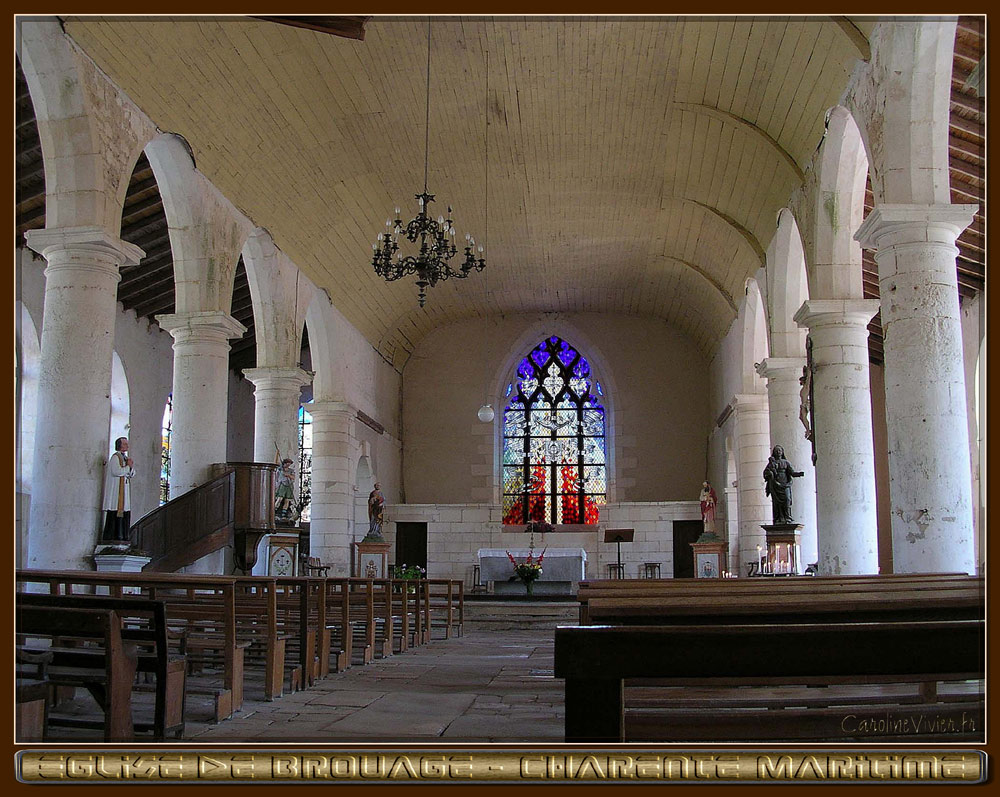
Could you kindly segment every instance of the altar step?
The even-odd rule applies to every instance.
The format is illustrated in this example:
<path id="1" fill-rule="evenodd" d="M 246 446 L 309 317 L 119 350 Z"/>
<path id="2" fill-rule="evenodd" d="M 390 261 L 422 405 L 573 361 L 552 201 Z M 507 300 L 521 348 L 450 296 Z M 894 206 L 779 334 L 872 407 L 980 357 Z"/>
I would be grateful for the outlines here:
<path id="1" fill-rule="evenodd" d="M 516 600 L 509 601 L 498 600 L 465 601 L 464 627 L 468 630 L 502 631 L 506 630 L 555 628 L 560 625 L 577 625 L 579 616 L 579 604 L 574 601 Z"/>

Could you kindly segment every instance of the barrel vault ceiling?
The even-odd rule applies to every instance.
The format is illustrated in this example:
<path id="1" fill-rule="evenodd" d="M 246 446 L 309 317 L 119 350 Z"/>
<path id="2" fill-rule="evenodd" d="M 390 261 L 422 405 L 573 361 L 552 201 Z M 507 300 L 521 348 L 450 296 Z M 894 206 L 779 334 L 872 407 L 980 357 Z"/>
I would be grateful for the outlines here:
<path id="1" fill-rule="evenodd" d="M 371 244 L 396 204 L 411 218 L 423 183 L 426 44 L 426 17 L 370 17 L 360 40 L 246 18 L 66 17 L 65 30 L 162 129 L 184 135 L 199 169 L 276 242 L 386 358 L 400 367 L 423 336 L 436 326 L 485 313 L 598 312 L 661 317 L 688 334 L 710 355 L 733 320 L 745 280 L 760 266 L 776 220 L 820 140 L 825 110 L 838 101 L 873 24 L 872 18 L 721 18 L 445 17 L 432 19 L 429 189 L 443 213 L 449 203 L 461 237 L 467 231 L 487 246 L 488 271 L 432 288 L 422 310 L 411 278 L 385 284 L 370 267 Z M 141 315 L 170 311 L 173 303 L 169 245 L 161 202 L 148 164 L 141 157 L 126 202 L 122 235 L 148 250 L 144 262 L 124 273 L 119 298 Z M 982 20 L 960 23 L 952 104 L 952 177 L 959 201 L 983 201 L 983 101 L 965 80 L 983 54 Z M 18 233 L 44 224 L 44 193 L 37 161 L 31 183 L 33 114 L 21 95 L 18 106 Z M 962 237 L 959 276 L 965 293 L 983 288 L 983 211 L 976 234 Z M 245 323 L 252 317 L 244 275 L 238 274 L 233 314 Z M 253 365 L 253 329 L 233 350 L 241 368 Z M 872 359 L 881 358 L 878 319 L 872 326 Z M 865 293 L 878 296 L 870 260 Z"/>

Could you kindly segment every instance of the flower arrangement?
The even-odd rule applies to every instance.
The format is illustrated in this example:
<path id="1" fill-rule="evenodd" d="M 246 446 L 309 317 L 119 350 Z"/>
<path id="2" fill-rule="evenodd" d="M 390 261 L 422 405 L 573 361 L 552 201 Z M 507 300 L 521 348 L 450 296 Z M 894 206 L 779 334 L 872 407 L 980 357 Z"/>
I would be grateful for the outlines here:
<path id="1" fill-rule="evenodd" d="M 416 580 L 424 577 L 426 573 L 426 569 L 417 565 L 406 565 L 405 563 L 401 565 L 393 565 L 393 572 L 392 577 L 396 579 Z"/>
<path id="2" fill-rule="evenodd" d="M 542 564 L 544 558 L 545 550 L 535 559 L 533 553 L 533 549 L 529 549 L 529 554 L 524 562 L 518 562 L 514 556 L 508 551 L 506 552 L 513 566 L 514 575 L 524 583 L 528 594 L 531 595 L 533 591 L 533 582 L 543 573 Z"/>

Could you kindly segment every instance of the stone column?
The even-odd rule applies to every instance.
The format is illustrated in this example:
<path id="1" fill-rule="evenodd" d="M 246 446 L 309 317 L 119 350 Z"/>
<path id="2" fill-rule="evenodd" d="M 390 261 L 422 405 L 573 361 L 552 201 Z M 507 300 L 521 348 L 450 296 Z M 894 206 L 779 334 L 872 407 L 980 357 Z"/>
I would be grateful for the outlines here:
<path id="1" fill-rule="evenodd" d="M 801 389 L 800 379 L 806 362 L 806 357 L 768 357 L 757 366 L 757 373 L 767 380 L 770 438 L 771 448 L 781 445 L 789 462 L 804 475 L 793 480 L 792 492 L 793 502 L 791 513 L 795 521 L 802 524 L 800 573 L 804 571 L 805 566 L 818 561 L 816 514 L 816 489 L 815 470 L 811 460 L 812 448 L 800 419 Z"/>
<path id="2" fill-rule="evenodd" d="M 864 248 L 874 249 L 879 271 L 882 323 L 885 339 L 885 371 L 894 571 L 901 572 L 976 571 L 972 511 L 970 455 L 956 269 L 956 239 L 973 219 L 976 205 L 883 205 L 875 208 L 854 236 Z"/>
<path id="3" fill-rule="evenodd" d="M 211 464 L 226 462 L 227 441 L 229 339 L 241 337 L 246 328 L 226 313 L 219 311 L 158 315 L 155 320 L 174 337 L 170 499 L 176 498 L 209 480 Z"/>
<path id="4" fill-rule="evenodd" d="M 748 571 L 747 564 L 757 560 L 757 546 L 766 547 L 765 533 L 761 525 L 771 522 L 771 503 L 764 493 L 763 471 L 766 465 L 770 451 L 770 439 L 767 395 L 761 394 L 738 394 L 732 399 L 737 467 L 739 532 L 739 575 L 745 577 Z"/>
<path id="5" fill-rule="evenodd" d="M 301 386 L 311 383 L 312 377 L 310 373 L 298 367 L 266 367 L 262 368 L 244 369 L 243 374 L 255 385 L 255 420 L 254 459 L 258 462 L 273 462 L 276 455 L 276 445 L 283 456 L 288 456 L 297 462 L 298 444 L 298 411 L 300 404 Z"/>
<path id="6" fill-rule="evenodd" d="M 89 559 L 99 535 L 105 461 L 111 452 L 109 438 L 111 369 L 120 265 L 136 265 L 144 254 L 138 247 L 113 237 L 97 227 L 32 230 L 27 235 L 27 244 L 47 260 L 37 399 L 37 414 L 27 558 L 27 567 L 84 570 L 93 568 Z"/>
<path id="7" fill-rule="evenodd" d="M 349 576 L 354 534 L 354 490 L 351 480 L 352 461 L 357 458 L 358 444 L 353 434 L 357 411 L 349 404 L 337 401 L 314 401 L 306 405 L 313 419 L 312 498 L 310 528 L 310 555 L 317 556 L 331 567 L 330 576 Z"/>
<path id="8" fill-rule="evenodd" d="M 813 413 L 815 426 L 817 530 L 820 575 L 873 574 L 878 572 L 877 516 L 868 347 L 868 324 L 878 308 L 877 300 L 853 299 L 815 299 L 806 301 L 794 316 L 800 326 L 809 328 L 813 351 Z"/>

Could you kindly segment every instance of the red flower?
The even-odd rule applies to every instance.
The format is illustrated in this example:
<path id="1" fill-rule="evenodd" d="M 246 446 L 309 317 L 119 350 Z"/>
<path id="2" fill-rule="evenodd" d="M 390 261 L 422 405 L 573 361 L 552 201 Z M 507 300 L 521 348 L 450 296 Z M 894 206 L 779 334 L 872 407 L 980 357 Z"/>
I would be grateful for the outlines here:
<path id="1" fill-rule="evenodd" d="M 511 553 L 508 551 L 506 551 L 508 557 L 512 563 L 516 567 L 518 563 Z"/>

